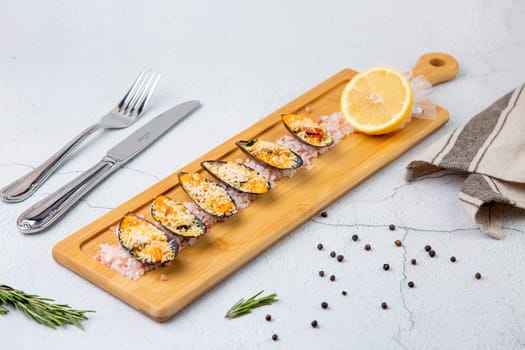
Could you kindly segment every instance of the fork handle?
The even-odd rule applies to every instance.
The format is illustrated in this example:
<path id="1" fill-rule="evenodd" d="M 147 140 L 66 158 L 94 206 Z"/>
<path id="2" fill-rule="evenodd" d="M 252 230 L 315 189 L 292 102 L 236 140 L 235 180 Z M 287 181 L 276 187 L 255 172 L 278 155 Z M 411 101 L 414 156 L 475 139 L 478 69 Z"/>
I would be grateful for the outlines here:
<path id="1" fill-rule="evenodd" d="M 114 171 L 120 167 L 121 163 L 110 157 L 105 156 L 102 160 L 70 182 L 24 211 L 17 219 L 17 226 L 20 231 L 24 233 L 36 233 L 45 229 L 51 225 L 71 208 L 80 198 L 108 176 Z"/>
<path id="2" fill-rule="evenodd" d="M 96 123 L 86 129 L 73 139 L 47 160 L 39 166 L 25 175 L 0 190 L 0 197 L 2 201 L 10 203 L 23 201 L 33 194 L 47 179 L 65 160 L 70 153 L 86 138 L 94 132 L 101 128 L 100 124 Z"/>

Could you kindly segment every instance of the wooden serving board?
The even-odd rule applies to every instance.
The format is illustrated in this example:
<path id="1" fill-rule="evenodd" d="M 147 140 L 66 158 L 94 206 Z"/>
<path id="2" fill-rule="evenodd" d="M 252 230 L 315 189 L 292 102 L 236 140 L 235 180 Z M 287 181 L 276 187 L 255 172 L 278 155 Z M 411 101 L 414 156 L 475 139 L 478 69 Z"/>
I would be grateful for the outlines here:
<path id="1" fill-rule="evenodd" d="M 182 251 L 171 265 L 147 273 L 137 281 L 129 280 L 93 259 L 101 243 L 114 243 L 118 239 L 108 229 L 129 211 L 152 219 L 148 209 L 154 197 L 163 194 L 181 201 L 189 201 L 178 182 L 177 175 L 178 171 L 199 172 L 210 177 L 200 166 L 200 161 L 212 159 L 232 160 L 246 157 L 235 145 L 236 140 L 256 138 L 275 140 L 288 133 L 279 120 L 282 113 L 306 114 L 305 105 L 311 105 L 310 118 L 339 112 L 339 98 L 344 85 L 357 73 L 346 68 L 232 138 L 63 240 L 54 246 L 52 253 L 56 261 L 157 321 L 165 321 L 306 221 L 447 122 L 449 112 L 439 107 L 436 120 L 413 119 L 403 130 L 384 136 L 349 135 L 329 151 L 312 160 L 314 168 L 310 170 L 302 169 L 293 177 L 278 181 L 276 188 L 254 200 L 249 208 L 227 220 L 212 227 L 209 232 L 192 246 Z M 159 281 L 160 273 L 168 276 L 168 281 Z M 447 65 L 431 64 L 432 69 Z"/>

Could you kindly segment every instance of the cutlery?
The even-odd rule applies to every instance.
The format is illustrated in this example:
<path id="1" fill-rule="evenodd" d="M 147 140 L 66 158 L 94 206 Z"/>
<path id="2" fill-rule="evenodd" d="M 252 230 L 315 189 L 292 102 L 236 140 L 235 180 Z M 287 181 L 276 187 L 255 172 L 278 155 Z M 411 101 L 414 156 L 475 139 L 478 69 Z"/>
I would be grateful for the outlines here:
<path id="1" fill-rule="evenodd" d="M 96 123 L 87 128 L 42 164 L 22 177 L 10 184 L 0 190 L 0 197 L 2 201 L 10 203 L 23 201 L 36 191 L 59 166 L 64 162 L 67 157 L 83 140 L 96 131 L 102 129 L 117 129 L 124 128 L 132 124 L 139 118 L 153 93 L 161 76 L 157 73 L 148 69 L 143 69 L 138 76 L 128 91 L 117 105 Z"/>
<path id="2" fill-rule="evenodd" d="M 126 138 L 108 151 L 101 161 L 73 180 L 26 210 L 17 218 L 17 228 L 24 233 L 35 233 L 46 229 L 65 213 L 74 204 L 85 194 L 112 173 L 145 149 L 179 121 L 201 106 L 200 101 L 187 101 L 176 106 L 159 115 Z"/>

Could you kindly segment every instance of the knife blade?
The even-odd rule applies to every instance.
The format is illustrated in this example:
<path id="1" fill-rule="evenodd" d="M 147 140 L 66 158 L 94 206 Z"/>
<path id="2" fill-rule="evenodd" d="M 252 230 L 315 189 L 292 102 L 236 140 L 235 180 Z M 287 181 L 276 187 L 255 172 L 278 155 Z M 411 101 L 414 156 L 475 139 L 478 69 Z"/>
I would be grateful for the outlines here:
<path id="1" fill-rule="evenodd" d="M 99 183 L 154 142 L 178 122 L 201 106 L 200 101 L 192 100 L 180 104 L 159 115 L 133 133 L 108 151 L 101 161 L 70 182 L 24 211 L 17 219 L 17 228 L 23 233 L 35 233 L 43 231 L 50 226 L 63 215 L 84 195 Z"/>

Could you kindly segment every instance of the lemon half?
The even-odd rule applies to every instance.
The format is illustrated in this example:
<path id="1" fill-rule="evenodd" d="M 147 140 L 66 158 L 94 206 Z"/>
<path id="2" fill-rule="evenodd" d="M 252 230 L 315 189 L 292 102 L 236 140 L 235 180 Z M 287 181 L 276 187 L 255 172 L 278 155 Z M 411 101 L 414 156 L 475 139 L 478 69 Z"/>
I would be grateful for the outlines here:
<path id="1" fill-rule="evenodd" d="M 403 126 L 406 120 L 410 117 L 413 101 L 413 93 L 409 81 L 403 73 L 390 67 L 374 67 L 356 74 L 343 90 L 340 101 L 341 111 L 348 123 L 356 130 L 365 134 L 376 135 L 389 133 Z"/>

